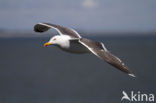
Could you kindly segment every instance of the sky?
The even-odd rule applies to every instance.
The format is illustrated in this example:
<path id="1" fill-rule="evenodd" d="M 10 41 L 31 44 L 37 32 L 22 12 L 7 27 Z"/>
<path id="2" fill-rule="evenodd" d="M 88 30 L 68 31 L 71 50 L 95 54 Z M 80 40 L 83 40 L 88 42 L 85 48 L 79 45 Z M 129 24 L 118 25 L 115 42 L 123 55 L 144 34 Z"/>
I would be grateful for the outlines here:
<path id="1" fill-rule="evenodd" d="M 25 30 L 29 30 L 31 31 L 36 23 L 43 22 L 47 22 L 62 25 L 66 27 L 70 27 L 79 30 L 93 32 L 127 32 L 131 31 L 132 32 L 151 32 L 156 31 L 156 0 L 0 0 L 0 30 L 20 30 L 18 31 Z"/>

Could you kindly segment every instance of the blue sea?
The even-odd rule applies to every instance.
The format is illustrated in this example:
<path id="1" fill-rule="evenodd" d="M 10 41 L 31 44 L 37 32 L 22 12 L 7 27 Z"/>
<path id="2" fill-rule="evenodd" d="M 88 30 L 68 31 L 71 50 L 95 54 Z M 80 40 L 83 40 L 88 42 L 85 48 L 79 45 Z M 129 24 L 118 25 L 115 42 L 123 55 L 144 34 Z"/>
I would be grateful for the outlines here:
<path id="1" fill-rule="evenodd" d="M 87 37 L 90 39 L 103 42 L 108 50 L 112 53 L 120 58 L 129 68 L 136 76 L 136 78 L 131 77 L 124 73 L 111 66 L 105 62 L 101 60 L 92 54 L 84 54 L 80 55 L 67 53 L 54 46 L 47 47 L 46 48 L 42 45 L 50 39 L 47 37 L 38 37 L 0 38 L 0 103 L 120 103 L 123 95 L 121 91 L 125 91 L 129 95 L 131 91 L 149 94 L 151 93 L 156 95 L 156 35 L 136 36 L 101 36 Z M 124 102 L 129 103 L 126 99 Z M 139 103 L 145 103 L 144 101 Z"/>

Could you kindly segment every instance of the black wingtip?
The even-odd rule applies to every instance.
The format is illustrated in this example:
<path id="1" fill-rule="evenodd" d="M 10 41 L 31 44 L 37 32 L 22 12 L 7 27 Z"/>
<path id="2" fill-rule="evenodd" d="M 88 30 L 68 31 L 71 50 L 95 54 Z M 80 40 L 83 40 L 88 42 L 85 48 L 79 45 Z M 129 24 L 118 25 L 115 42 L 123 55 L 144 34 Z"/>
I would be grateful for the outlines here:
<path id="1" fill-rule="evenodd" d="M 34 25 L 34 31 L 36 32 L 40 32 L 39 28 L 38 27 L 39 24 L 35 24 L 37 25 Z"/>
<path id="2" fill-rule="evenodd" d="M 35 33 L 36 32 L 40 32 L 41 33 L 46 31 L 50 28 L 48 27 L 42 24 L 45 24 L 43 23 L 39 23 L 35 25 L 34 28 Z"/>

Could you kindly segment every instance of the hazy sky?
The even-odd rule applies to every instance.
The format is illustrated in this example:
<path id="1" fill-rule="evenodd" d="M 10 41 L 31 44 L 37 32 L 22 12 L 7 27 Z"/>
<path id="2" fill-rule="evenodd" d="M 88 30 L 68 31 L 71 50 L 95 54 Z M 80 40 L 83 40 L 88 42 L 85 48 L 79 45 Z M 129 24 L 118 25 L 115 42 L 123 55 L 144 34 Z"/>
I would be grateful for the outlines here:
<path id="1" fill-rule="evenodd" d="M 156 31 L 156 0 L 0 0 L 0 29 L 19 30 L 32 30 L 34 24 L 38 23 L 39 22 L 48 22 L 58 24 L 65 26 L 71 27 L 75 29 L 87 31 L 122 31 L 142 31 L 140 32 Z"/>

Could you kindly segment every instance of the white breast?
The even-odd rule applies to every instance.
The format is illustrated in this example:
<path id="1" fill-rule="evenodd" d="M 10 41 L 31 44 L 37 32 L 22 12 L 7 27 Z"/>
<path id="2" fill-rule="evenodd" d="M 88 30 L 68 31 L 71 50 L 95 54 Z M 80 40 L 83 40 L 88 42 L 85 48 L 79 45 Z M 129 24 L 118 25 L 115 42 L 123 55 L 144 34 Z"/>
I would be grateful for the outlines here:
<path id="1" fill-rule="evenodd" d="M 74 41 L 70 40 L 72 39 L 70 36 L 66 35 L 60 35 L 62 36 L 58 36 L 57 39 L 57 43 L 56 43 L 58 47 L 60 47 L 62 50 L 73 53 L 86 53 L 91 52 L 89 50 L 80 43 L 78 41 Z"/>
<path id="2" fill-rule="evenodd" d="M 61 37 L 60 35 L 58 39 L 57 37 L 57 44 L 62 48 L 66 48 L 66 49 L 70 47 L 70 40 L 71 38 L 67 35 L 61 35 Z"/>

